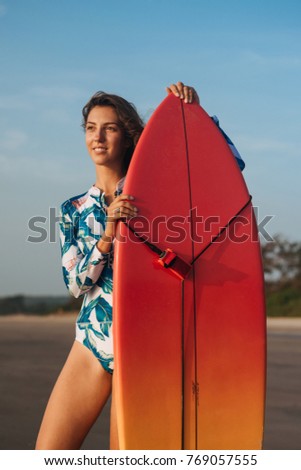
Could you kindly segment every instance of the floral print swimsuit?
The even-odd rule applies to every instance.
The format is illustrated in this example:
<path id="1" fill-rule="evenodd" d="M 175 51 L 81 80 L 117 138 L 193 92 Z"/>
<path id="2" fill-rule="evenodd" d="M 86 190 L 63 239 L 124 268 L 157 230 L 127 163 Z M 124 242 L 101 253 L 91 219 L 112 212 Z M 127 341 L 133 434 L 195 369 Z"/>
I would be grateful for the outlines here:
<path id="1" fill-rule="evenodd" d="M 70 293 L 76 297 L 84 295 L 83 303 L 76 322 L 76 340 L 89 348 L 100 362 L 106 371 L 112 373 L 113 369 L 112 318 L 113 259 L 113 250 L 108 254 L 101 254 L 96 245 L 105 229 L 106 210 L 105 193 L 94 185 L 85 193 L 71 198 L 61 205 L 60 224 L 60 234 L 63 274 L 66 285 Z M 116 190 L 119 194 L 123 190 L 125 177 L 117 185 Z"/>

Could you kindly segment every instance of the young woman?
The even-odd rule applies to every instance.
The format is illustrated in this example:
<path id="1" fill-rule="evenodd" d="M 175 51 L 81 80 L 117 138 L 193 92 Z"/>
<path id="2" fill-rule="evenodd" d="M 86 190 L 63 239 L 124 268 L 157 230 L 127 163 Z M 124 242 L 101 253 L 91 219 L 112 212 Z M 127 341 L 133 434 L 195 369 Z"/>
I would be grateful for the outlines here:
<path id="1" fill-rule="evenodd" d="M 111 393 L 114 363 L 112 337 L 113 244 L 118 219 L 134 217 L 138 213 L 132 195 L 122 194 L 126 173 L 134 150 L 143 129 L 143 124 L 134 106 L 122 98 L 99 91 L 90 100 L 83 109 L 83 125 L 85 132 L 87 149 L 95 166 L 96 176 L 95 184 L 86 192 L 70 199 L 62 204 L 60 229 L 64 280 L 71 294 L 77 297 L 84 295 L 81 309 L 76 322 L 76 339 L 50 397 L 43 419 L 37 440 L 36 449 L 79 449 L 91 427 L 102 410 Z M 170 86 L 166 90 L 189 103 L 199 100 L 197 93 L 193 88 L 179 82 Z M 118 440 L 113 392 L 111 410 L 110 449 L 118 449 Z"/>

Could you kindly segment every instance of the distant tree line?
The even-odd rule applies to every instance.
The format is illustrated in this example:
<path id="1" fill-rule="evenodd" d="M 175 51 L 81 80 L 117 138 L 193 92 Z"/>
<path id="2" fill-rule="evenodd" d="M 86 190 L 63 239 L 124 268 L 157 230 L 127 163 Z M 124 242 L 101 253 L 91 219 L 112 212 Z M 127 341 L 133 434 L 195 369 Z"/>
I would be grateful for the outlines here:
<path id="1" fill-rule="evenodd" d="M 280 235 L 276 235 L 273 241 L 262 244 L 262 253 L 265 281 L 267 316 L 301 316 L 301 242 L 291 241 Z M 36 296 L 16 295 L 7 297 L 0 298 L 0 315 L 6 315 L 19 313 L 44 315 L 52 313 L 79 311 L 82 303 L 82 298 L 75 299 L 69 296 Z"/>
<path id="2" fill-rule="evenodd" d="M 276 235 L 273 241 L 262 245 L 262 252 L 265 278 L 266 294 L 267 312 L 268 316 L 301 316 L 301 242 L 291 241 L 280 235 Z"/>
<path id="3" fill-rule="evenodd" d="M 0 298 L 0 315 L 20 314 L 45 315 L 52 313 L 66 312 L 76 310 L 79 308 L 82 299 L 75 299 L 67 295 L 65 296 L 37 296 L 15 295 Z"/>

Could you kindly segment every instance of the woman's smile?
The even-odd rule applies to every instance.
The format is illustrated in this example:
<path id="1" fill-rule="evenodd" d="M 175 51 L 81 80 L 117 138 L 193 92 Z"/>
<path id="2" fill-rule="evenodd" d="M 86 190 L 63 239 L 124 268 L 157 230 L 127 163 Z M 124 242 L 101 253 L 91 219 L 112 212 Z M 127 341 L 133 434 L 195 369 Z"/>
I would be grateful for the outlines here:
<path id="1" fill-rule="evenodd" d="M 95 154 L 96 153 L 100 154 L 105 152 L 107 151 L 107 147 L 101 146 L 98 146 L 94 147 Z"/>

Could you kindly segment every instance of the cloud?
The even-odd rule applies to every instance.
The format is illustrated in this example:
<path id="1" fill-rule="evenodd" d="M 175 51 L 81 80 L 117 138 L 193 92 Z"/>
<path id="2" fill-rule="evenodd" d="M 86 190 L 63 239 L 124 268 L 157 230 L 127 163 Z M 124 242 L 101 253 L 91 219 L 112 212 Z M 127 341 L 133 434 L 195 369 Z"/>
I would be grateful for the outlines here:
<path id="1" fill-rule="evenodd" d="M 246 51 L 244 54 L 244 58 L 250 63 L 254 65 L 261 66 L 275 67 L 284 68 L 291 67 L 289 68 L 301 67 L 301 58 L 298 56 L 281 55 L 277 56 L 265 56 L 256 52 L 252 51 Z"/>
<path id="2" fill-rule="evenodd" d="M 23 131 L 19 130 L 8 130 L 4 132 L 4 135 L 1 140 L 1 147 L 5 149 L 5 150 L 12 151 L 17 150 L 23 147 L 28 143 L 29 139 L 28 135 Z"/>
<path id="3" fill-rule="evenodd" d="M 240 144 L 249 149 L 254 151 L 267 152 L 296 153 L 296 152 L 300 153 L 300 146 L 298 143 L 290 142 L 286 142 L 275 139 L 262 138 L 252 139 L 245 137 L 240 137 Z"/>
<path id="4" fill-rule="evenodd" d="M 0 96 L 0 109 L 7 110 L 27 110 L 32 109 L 32 103 L 29 97 L 25 97 L 25 96 L 20 94 L 8 95 L 4 95 Z"/>
<path id="5" fill-rule="evenodd" d="M 74 87 L 66 87 L 44 86 L 38 86 L 22 90 L 22 93 L 8 94 L 4 94 L 0 95 L 0 109 L 9 110 L 30 110 L 47 102 L 51 107 L 54 103 L 58 104 L 63 103 L 72 103 L 78 101 L 84 102 L 88 96 L 80 88 Z"/>
<path id="6" fill-rule="evenodd" d="M 30 89 L 30 94 L 39 98 L 47 99 L 65 101 L 63 102 L 70 101 L 74 101 L 83 98 L 83 91 L 76 87 L 67 87 L 45 86 L 37 86 Z"/>
<path id="7" fill-rule="evenodd" d="M 1 17 L 5 16 L 7 12 L 7 8 L 4 4 L 0 4 L 0 17 Z"/>
<path id="8" fill-rule="evenodd" d="M 237 147 L 239 148 L 241 154 L 245 159 L 247 166 L 249 157 L 260 165 L 268 165 L 272 162 L 276 164 L 278 168 L 289 165 L 296 171 L 296 168 L 300 168 L 300 160 L 301 156 L 300 149 L 300 144 L 296 141 L 286 141 L 275 138 L 253 138 L 249 136 L 239 136 L 236 140 Z"/>
<path id="9" fill-rule="evenodd" d="M 78 169 L 75 167 L 70 168 L 66 163 L 63 158 L 55 161 L 48 159 L 39 159 L 38 157 L 34 156 L 23 155 L 18 157 L 12 156 L 2 151 L 0 154 L 0 159 L 1 177 L 5 178 L 8 181 L 13 181 L 17 184 L 25 178 L 29 181 L 34 189 L 38 181 L 48 186 L 51 182 L 51 186 L 71 182 L 78 179 Z"/>

